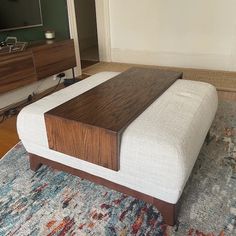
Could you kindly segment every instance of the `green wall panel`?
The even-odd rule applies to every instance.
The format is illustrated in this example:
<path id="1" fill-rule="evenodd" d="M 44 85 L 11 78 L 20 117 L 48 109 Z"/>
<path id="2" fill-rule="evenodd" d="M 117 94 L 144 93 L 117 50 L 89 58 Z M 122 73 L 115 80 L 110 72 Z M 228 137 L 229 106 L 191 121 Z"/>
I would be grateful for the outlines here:
<path id="1" fill-rule="evenodd" d="M 0 41 L 6 40 L 4 39 L 8 36 L 10 36 L 17 37 L 18 41 L 22 41 L 27 42 L 40 40 L 44 39 L 44 31 L 48 29 L 55 30 L 56 34 L 56 38 L 63 39 L 69 38 L 69 27 L 68 20 L 67 7 L 66 0 L 41 0 L 42 13 L 43 21 L 43 25 L 44 26 L 25 29 L 21 29 L 12 31 L 4 32 L 0 32 Z"/>

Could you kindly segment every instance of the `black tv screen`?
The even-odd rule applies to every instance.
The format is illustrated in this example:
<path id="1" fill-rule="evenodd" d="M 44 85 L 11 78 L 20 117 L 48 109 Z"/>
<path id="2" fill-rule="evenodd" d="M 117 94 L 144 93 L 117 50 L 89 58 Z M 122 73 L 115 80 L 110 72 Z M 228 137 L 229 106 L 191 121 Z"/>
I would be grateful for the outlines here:
<path id="1" fill-rule="evenodd" d="M 42 25 L 42 18 L 40 0 L 0 0 L 0 31 L 5 31 L 17 29 L 22 28 L 27 28 L 31 27 L 40 26 Z"/>

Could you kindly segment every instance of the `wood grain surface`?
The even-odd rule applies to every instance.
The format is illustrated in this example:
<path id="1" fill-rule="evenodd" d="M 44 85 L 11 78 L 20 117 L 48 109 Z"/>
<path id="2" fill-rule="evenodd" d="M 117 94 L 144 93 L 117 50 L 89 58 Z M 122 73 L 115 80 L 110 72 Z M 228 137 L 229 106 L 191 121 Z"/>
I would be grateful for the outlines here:
<path id="1" fill-rule="evenodd" d="M 14 117 L 9 118 L 1 123 L 0 124 L 0 159 L 15 145 L 19 142 L 19 139 L 16 128 L 16 116 L 12 116 Z"/>
<path id="2" fill-rule="evenodd" d="M 1 55 L 0 56 L 0 94 L 7 91 L 18 88 L 18 87 L 23 86 L 36 81 L 36 75 L 35 73 L 33 60 L 31 51 L 25 51 L 27 52 L 16 53 Z"/>
<path id="3" fill-rule="evenodd" d="M 45 117 L 49 146 L 52 149 L 70 155 L 113 170 L 119 170 L 119 154 L 121 134 L 128 125 L 136 118 L 169 87 L 178 79 L 182 77 L 181 73 L 172 72 L 155 69 L 133 68 L 109 80 L 61 105 L 45 113 Z"/>
<path id="4" fill-rule="evenodd" d="M 76 60 L 75 56 L 74 43 L 72 39 L 69 40 L 59 41 L 49 44 L 45 44 L 32 47 L 31 48 L 33 55 L 36 73 L 38 79 L 42 79 L 47 77 L 61 72 L 70 68 L 72 68 L 76 66 Z"/>
<path id="5" fill-rule="evenodd" d="M 20 51 L 12 53 L 8 53 L 0 54 L 0 93 L 3 93 L 37 81 L 38 80 L 63 72 L 65 70 L 72 68 L 76 66 L 76 61 L 74 47 L 74 43 L 72 39 L 66 40 L 58 40 L 47 42 L 49 41 L 42 41 L 34 43 L 29 45 L 25 51 Z"/>

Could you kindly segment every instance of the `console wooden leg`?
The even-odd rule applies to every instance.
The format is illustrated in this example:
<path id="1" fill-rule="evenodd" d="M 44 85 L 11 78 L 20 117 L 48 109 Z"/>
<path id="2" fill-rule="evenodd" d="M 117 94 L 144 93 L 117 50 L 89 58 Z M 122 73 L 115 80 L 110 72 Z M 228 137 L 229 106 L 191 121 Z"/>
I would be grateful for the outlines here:
<path id="1" fill-rule="evenodd" d="M 163 217 L 166 224 L 172 226 L 174 226 L 176 224 L 177 216 L 177 204 L 173 204 L 169 203 L 156 199 L 155 198 L 153 203 L 161 213 Z"/>
<path id="2" fill-rule="evenodd" d="M 41 158 L 38 156 L 34 154 L 29 153 L 30 169 L 34 171 L 36 171 L 40 168 L 42 164 L 41 162 Z"/>

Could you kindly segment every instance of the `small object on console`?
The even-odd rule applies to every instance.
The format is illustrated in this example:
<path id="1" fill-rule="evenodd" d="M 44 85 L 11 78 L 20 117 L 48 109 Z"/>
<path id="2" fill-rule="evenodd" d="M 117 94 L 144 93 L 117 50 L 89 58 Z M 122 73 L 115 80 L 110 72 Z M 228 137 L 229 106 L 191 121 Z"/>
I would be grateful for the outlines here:
<path id="1" fill-rule="evenodd" d="M 52 30 L 49 30 L 45 31 L 44 35 L 45 33 L 45 38 L 48 39 L 54 39 L 55 37 L 55 31 Z"/>
<path id="2" fill-rule="evenodd" d="M 11 45 L 15 45 L 17 42 L 17 38 L 15 37 L 7 37 L 5 40 L 5 42 L 7 46 Z"/>
<path id="3" fill-rule="evenodd" d="M 3 47 L 7 46 L 7 43 L 5 41 L 1 41 L 3 42 L 0 42 L 0 48 Z"/>
<path id="4" fill-rule="evenodd" d="M 10 53 L 19 51 L 23 51 L 25 48 L 27 44 L 27 42 L 21 42 L 17 41 L 17 38 L 15 37 L 7 37 L 5 41 L 1 42 L 0 43 L 0 53 Z"/>

